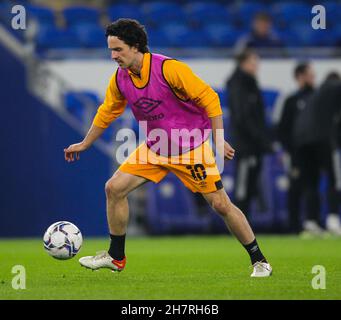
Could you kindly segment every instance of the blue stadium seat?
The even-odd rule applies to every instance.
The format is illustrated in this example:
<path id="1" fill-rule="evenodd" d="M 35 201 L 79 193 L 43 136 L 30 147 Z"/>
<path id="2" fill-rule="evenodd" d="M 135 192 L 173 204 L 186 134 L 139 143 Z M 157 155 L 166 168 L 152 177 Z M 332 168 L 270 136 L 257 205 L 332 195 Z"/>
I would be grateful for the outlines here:
<path id="1" fill-rule="evenodd" d="M 170 46 L 177 47 L 207 47 L 207 39 L 197 30 L 192 30 L 185 25 L 181 24 L 175 25 L 172 24 L 168 25 L 163 25 L 162 29 L 169 42 Z"/>
<path id="2" fill-rule="evenodd" d="M 279 96 L 279 92 L 278 90 L 264 89 L 262 91 L 262 95 L 265 106 L 265 115 L 267 124 L 270 128 L 273 124 L 273 117 L 272 119 L 273 113 L 273 108 L 275 105 L 276 101 Z"/>
<path id="3" fill-rule="evenodd" d="M 313 30 L 312 35 L 311 42 L 313 46 L 318 47 L 333 47 L 336 43 L 338 37 L 338 33 L 334 30 L 329 30 L 328 28 L 324 30 L 322 29 L 317 30 Z M 338 38 L 341 39 L 341 37 Z"/>
<path id="4" fill-rule="evenodd" d="M 305 3 L 297 2 L 284 2 L 276 4 L 272 8 L 272 14 L 274 18 L 275 25 L 279 28 L 285 29 L 286 28 L 296 24 L 305 24 L 310 27 L 312 18 L 311 9 L 312 7 Z"/>
<path id="5" fill-rule="evenodd" d="M 41 26 L 36 37 L 36 43 L 38 51 L 49 49 L 72 48 L 77 48 L 81 45 L 78 38 L 74 34 L 72 31 L 59 29 L 52 26 Z"/>
<path id="6" fill-rule="evenodd" d="M 64 105 L 68 112 L 69 112 L 73 115 L 78 119 L 82 121 L 84 116 L 85 111 L 85 107 L 84 102 L 80 93 L 78 92 L 67 92 L 64 96 Z"/>
<path id="7" fill-rule="evenodd" d="M 338 43 L 339 46 L 341 42 L 341 25 L 339 25 L 334 27 L 332 32 L 333 38 L 333 44 Z"/>
<path id="8" fill-rule="evenodd" d="M 264 89 L 263 91 L 262 89 L 262 94 L 264 102 L 266 107 L 271 109 L 272 108 L 273 108 L 279 95 L 279 91 L 278 90 Z"/>
<path id="9" fill-rule="evenodd" d="M 4 23 L 7 26 L 11 26 L 11 17 L 12 19 L 10 12 L 11 14 L 12 5 L 11 7 L 10 3 L 0 3 L 0 22 Z"/>
<path id="10" fill-rule="evenodd" d="M 279 36 L 282 40 L 286 48 L 287 47 L 301 47 L 301 45 L 299 41 L 295 36 L 295 35 L 292 31 L 288 30 L 279 30 L 278 33 Z"/>
<path id="11" fill-rule="evenodd" d="M 96 113 L 98 108 L 102 102 L 96 92 L 86 90 L 80 91 L 71 91 L 66 93 L 64 97 L 64 104 L 66 109 L 79 120 L 83 123 L 87 120 L 92 120 Z M 101 137 L 105 142 L 112 142 L 117 127 L 113 123 L 104 131 Z M 121 123 L 122 119 L 119 120 Z"/>
<path id="12" fill-rule="evenodd" d="M 311 47 L 328 46 L 332 45 L 335 40 L 334 33 L 329 31 L 328 29 L 322 30 L 316 30 L 312 29 L 310 25 L 303 24 L 299 25 L 295 25 L 291 26 L 289 30 L 285 31 L 283 34 L 283 38 L 287 45 L 294 47 L 300 46 L 307 47 Z"/>
<path id="13" fill-rule="evenodd" d="M 66 8 L 63 11 L 63 15 L 67 26 L 70 26 L 79 24 L 83 23 L 90 24 L 99 24 L 100 12 L 96 9 L 91 7 L 81 6 L 74 6 Z"/>
<path id="14" fill-rule="evenodd" d="M 106 43 L 105 32 L 104 28 L 100 26 L 92 24 L 81 24 L 70 28 L 70 29 L 78 38 L 81 45 L 82 46 L 88 48 L 104 48 L 108 45 Z"/>
<path id="15" fill-rule="evenodd" d="M 215 90 L 217 93 L 219 97 L 221 106 L 224 108 L 225 108 L 229 107 L 227 106 L 228 102 L 228 91 L 225 89 L 215 89 Z"/>
<path id="16" fill-rule="evenodd" d="M 272 6 L 271 7 L 271 12 L 274 14 L 279 14 L 284 10 L 290 10 L 290 8 L 299 9 L 299 10 L 303 7 L 309 6 L 307 2 L 305 1 L 286 0 L 282 0 L 284 1 L 277 2 L 273 2 Z"/>
<path id="17" fill-rule="evenodd" d="M 90 102 L 94 104 L 94 106 L 98 107 L 100 105 L 101 101 L 97 93 L 96 93 L 92 91 L 87 90 L 83 90 L 82 93 L 86 98 L 90 100 Z"/>
<path id="18" fill-rule="evenodd" d="M 196 25 L 204 25 L 208 23 L 228 23 L 231 15 L 227 7 L 221 4 L 212 2 L 206 2 L 200 1 L 202 2 L 193 2 L 186 5 L 185 9 L 187 13 L 188 19 L 190 21 Z"/>
<path id="19" fill-rule="evenodd" d="M 4 3 L 0 3 L 0 16 L 4 15 L 8 12 L 8 8 L 9 8 L 8 4 Z"/>
<path id="20" fill-rule="evenodd" d="M 68 112 L 69 112 L 73 115 L 78 119 L 83 122 L 83 121 L 92 119 L 96 112 L 101 102 L 98 96 L 95 92 L 87 90 L 80 91 L 69 91 L 64 94 L 64 106 Z"/>
<path id="21" fill-rule="evenodd" d="M 269 157 L 269 165 L 267 169 L 270 175 L 269 185 L 268 187 L 271 191 L 272 195 L 271 200 L 273 204 L 274 218 L 274 223 L 278 225 L 285 225 L 288 218 L 288 212 L 287 207 L 288 201 L 287 197 L 289 185 L 289 178 L 286 173 L 284 169 L 282 164 L 279 159 L 279 155 L 273 155 Z"/>
<path id="22" fill-rule="evenodd" d="M 210 45 L 220 47 L 229 47 L 234 45 L 241 34 L 241 32 L 233 27 L 227 24 L 208 24 L 203 28 L 204 32 L 204 34 L 207 38 L 209 42 Z"/>
<path id="23" fill-rule="evenodd" d="M 149 45 L 151 48 L 160 47 L 170 47 L 171 45 L 168 40 L 167 36 L 162 30 L 158 30 L 150 29 L 148 33 L 148 41 Z"/>
<path id="24" fill-rule="evenodd" d="M 145 17 L 143 12 L 142 11 L 141 6 L 134 4 L 114 4 L 108 8 L 108 16 L 111 22 L 116 20 L 120 18 L 128 18 L 135 19 L 142 23 L 145 23 Z"/>
<path id="25" fill-rule="evenodd" d="M 250 25 L 252 21 L 254 16 L 259 12 L 267 12 L 269 11 L 267 7 L 263 4 L 258 2 L 245 2 L 247 3 L 242 3 L 238 6 L 234 8 L 234 14 L 236 17 L 240 26 L 245 28 L 250 27 Z"/>
<path id="26" fill-rule="evenodd" d="M 37 6 L 31 6 L 26 6 L 28 19 L 33 18 L 41 25 L 55 25 L 55 14 L 52 8 Z"/>
<path id="27" fill-rule="evenodd" d="M 179 47 L 183 47 L 200 48 L 209 47 L 209 43 L 208 45 L 207 40 L 201 33 L 196 30 L 191 30 L 189 29 L 187 33 L 183 34 L 182 38 L 177 38 L 175 42 L 175 46 Z"/>
<path id="28" fill-rule="evenodd" d="M 146 19 L 148 23 L 151 27 L 156 27 L 162 24 L 167 23 L 173 23 L 186 21 L 186 15 L 181 6 L 176 3 L 172 2 L 164 1 L 166 2 L 158 1 L 154 1 L 156 2 L 145 3 L 142 8 L 143 12 L 145 13 Z"/>

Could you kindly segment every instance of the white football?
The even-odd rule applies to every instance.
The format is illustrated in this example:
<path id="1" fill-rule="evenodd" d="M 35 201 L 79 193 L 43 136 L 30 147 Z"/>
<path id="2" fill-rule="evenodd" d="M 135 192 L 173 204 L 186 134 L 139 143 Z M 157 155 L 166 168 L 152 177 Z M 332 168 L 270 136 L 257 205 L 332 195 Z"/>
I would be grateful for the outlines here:
<path id="1" fill-rule="evenodd" d="M 57 259 L 64 260 L 70 259 L 76 255 L 79 251 L 82 245 L 83 240 L 82 235 L 78 227 L 71 223 L 66 221 L 60 221 L 51 225 L 46 231 L 43 238 L 44 243 L 44 247 L 48 254 Z"/>

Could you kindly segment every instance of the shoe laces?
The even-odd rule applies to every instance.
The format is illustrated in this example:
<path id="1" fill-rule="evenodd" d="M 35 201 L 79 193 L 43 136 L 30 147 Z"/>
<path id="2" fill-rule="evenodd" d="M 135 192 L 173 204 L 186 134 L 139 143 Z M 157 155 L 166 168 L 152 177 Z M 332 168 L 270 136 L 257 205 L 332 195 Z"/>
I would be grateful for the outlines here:
<path id="1" fill-rule="evenodd" d="M 95 255 L 94 260 L 99 260 L 107 256 L 108 254 L 107 252 L 103 250 L 103 251 L 96 252 L 96 257 Z"/>
<path id="2" fill-rule="evenodd" d="M 263 271 L 265 269 L 269 271 L 268 267 L 267 266 L 264 262 L 257 262 L 252 266 L 254 267 L 256 271 Z"/>

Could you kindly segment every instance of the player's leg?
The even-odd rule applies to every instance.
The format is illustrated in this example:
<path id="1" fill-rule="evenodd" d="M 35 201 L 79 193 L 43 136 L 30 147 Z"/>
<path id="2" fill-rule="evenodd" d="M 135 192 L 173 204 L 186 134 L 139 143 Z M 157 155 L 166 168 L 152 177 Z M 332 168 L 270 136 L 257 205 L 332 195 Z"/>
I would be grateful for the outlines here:
<path id="1" fill-rule="evenodd" d="M 255 238 L 254 234 L 245 216 L 240 209 L 233 204 L 230 200 L 224 189 L 221 189 L 211 193 L 202 194 L 211 207 L 222 217 L 225 223 L 228 228 L 236 237 L 240 242 L 244 245 L 251 243 Z"/>
<path id="2" fill-rule="evenodd" d="M 111 240 L 108 252 L 104 251 L 98 255 L 94 256 L 83 257 L 78 261 L 84 266 L 93 269 L 108 268 L 114 271 L 120 271 L 124 269 L 126 261 L 125 252 L 125 240 L 126 232 L 129 216 L 129 209 L 127 197 L 129 193 L 147 181 L 152 181 L 156 183 L 162 180 L 169 170 L 161 167 L 156 164 L 149 163 L 146 156 L 147 148 L 143 143 L 138 149 L 136 149 L 107 182 L 105 188 L 107 203 L 107 217 Z"/>
<path id="3" fill-rule="evenodd" d="M 236 207 L 230 200 L 223 187 L 220 174 L 213 154 L 209 144 L 206 142 L 199 147 L 188 153 L 183 156 L 184 159 L 190 159 L 190 164 L 181 163 L 168 165 L 168 169 L 176 175 L 184 184 L 188 188 L 193 192 L 200 192 L 216 212 L 222 216 L 227 226 L 231 231 L 244 246 L 250 255 L 252 263 L 254 266 L 254 272 L 251 276 L 269 276 L 272 270 L 270 266 L 266 261 L 259 248 L 252 230 L 246 218 L 239 208 Z M 204 155 L 202 158 L 200 155 Z"/>
<path id="4" fill-rule="evenodd" d="M 254 270 L 251 276 L 256 277 L 263 277 L 270 276 L 272 272 L 272 269 L 260 249 L 254 234 L 245 216 L 240 209 L 233 204 L 226 193 L 224 189 L 221 189 L 210 193 L 203 194 L 203 195 L 212 208 L 222 217 L 227 227 L 236 237 L 241 243 L 250 255 L 251 262 L 254 267 Z"/>
<path id="5" fill-rule="evenodd" d="M 129 213 L 128 194 L 143 184 L 151 180 L 149 180 L 143 177 L 123 172 L 121 170 L 117 170 L 113 176 L 108 180 L 105 186 L 106 198 L 107 218 L 111 241 L 108 253 L 115 261 L 125 261 L 125 243 L 126 233 L 129 217 Z"/>
<path id="6" fill-rule="evenodd" d="M 129 216 L 129 208 L 127 196 L 132 191 L 149 180 L 145 178 L 117 170 L 113 176 L 108 180 L 105 186 L 106 197 L 107 217 L 108 224 L 109 230 L 111 235 L 118 235 L 116 236 L 124 235 L 126 232 Z"/>
<path id="7" fill-rule="evenodd" d="M 105 186 L 107 209 L 107 217 L 111 240 L 108 252 L 104 251 L 100 252 L 95 256 L 82 257 L 79 261 L 82 266 L 95 270 L 101 268 L 108 268 L 114 271 L 122 271 L 124 268 L 126 263 L 125 250 L 125 240 L 126 232 L 129 216 L 129 209 L 127 197 L 129 193 L 144 183 L 148 181 L 148 179 L 138 176 L 117 170 L 113 176 L 108 180 Z"/>

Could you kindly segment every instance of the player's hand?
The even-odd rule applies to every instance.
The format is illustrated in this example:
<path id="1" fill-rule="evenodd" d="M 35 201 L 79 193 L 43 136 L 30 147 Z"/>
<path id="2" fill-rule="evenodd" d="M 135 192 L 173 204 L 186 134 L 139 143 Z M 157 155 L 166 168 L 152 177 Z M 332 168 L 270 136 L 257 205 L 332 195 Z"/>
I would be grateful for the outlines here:
<path id="1" fill-rule="evenodd" d="M 235 151 L 227 141 L 225 141 L 224 144 L 224 159 L 231 160 L 232 160 L 235 154 Z"/>
<path id="2" fill-rule="evenodd" d="M 71 162 L 75 161 L 80 159 L 80 153 L 86 150 L 87 148 L 82 142 L 80 143 L 78 143 L 70 145 L 68 148 L 64 149 L 64 156 L 66 161 Z"/>

